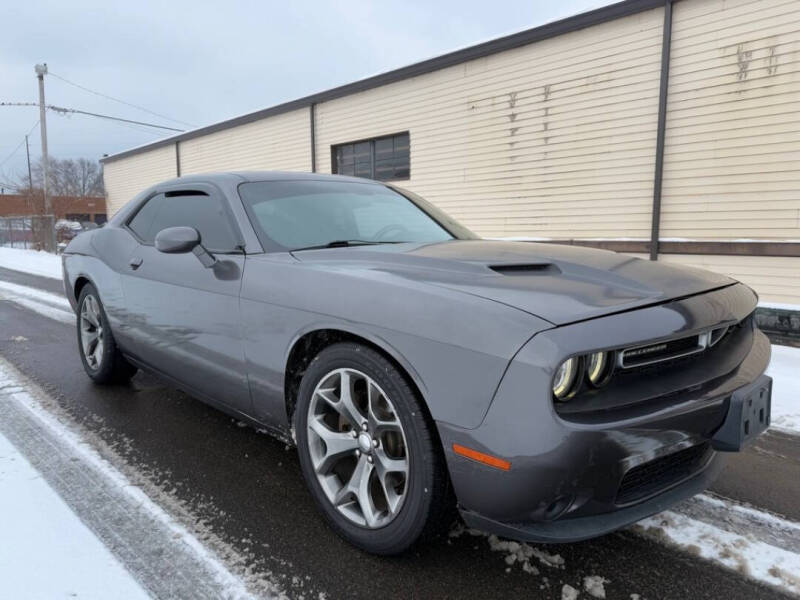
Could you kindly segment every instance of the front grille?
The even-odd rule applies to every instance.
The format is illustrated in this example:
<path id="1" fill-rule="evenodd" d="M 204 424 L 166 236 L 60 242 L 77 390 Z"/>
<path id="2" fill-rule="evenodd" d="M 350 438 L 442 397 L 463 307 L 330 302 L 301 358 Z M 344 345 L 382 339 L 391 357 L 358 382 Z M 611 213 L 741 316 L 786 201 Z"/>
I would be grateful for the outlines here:
<path id="1" fill-rule="evenodd" d="M 646 497 L 672 484 L 689 477 L 704 465 L 710 452 L 710 443 L 702 443 L 667 455 L 634 467 L 626 473 L 619 487 L 616 500 L 616 504 L 626 504 Z"/>
<path id="2" fill-rule="evenodd" d="M 666 361 L 702 351 L 705 347 L 704 340 L 699 334 L 665 342 L 625 349 L 620 353 L 620 366 L 628 368 Z"/>

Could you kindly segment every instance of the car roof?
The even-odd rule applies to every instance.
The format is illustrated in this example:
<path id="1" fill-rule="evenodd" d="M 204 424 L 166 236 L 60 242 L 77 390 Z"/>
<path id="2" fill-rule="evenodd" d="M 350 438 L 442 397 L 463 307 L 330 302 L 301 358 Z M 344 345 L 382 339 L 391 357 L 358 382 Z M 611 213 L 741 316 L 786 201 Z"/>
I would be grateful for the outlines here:
<path id="1" fill-rule="evenodd" d="M 183 176 L 162 182 L 160 185 L 182 184 L 204 182 L 226 182 L 230 183 L 247 182 L 292 180 L 307 181 L 321 181 L 338 182 L 347 181 L 355 183 L 369 183 L 383 185 L 385 183 L 363 178 L 339 175 L 291 171 L 230 171 L 228 172 L 216 172 L 202 173 Z"/>

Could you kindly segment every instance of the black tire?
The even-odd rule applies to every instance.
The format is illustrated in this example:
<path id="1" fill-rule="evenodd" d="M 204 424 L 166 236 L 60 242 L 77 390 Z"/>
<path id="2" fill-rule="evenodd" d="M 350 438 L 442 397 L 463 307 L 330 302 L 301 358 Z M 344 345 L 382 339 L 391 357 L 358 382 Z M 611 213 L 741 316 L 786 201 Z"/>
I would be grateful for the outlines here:
<path id="1" fill-rule="evenodd" d="M 128 362 L 118 349 L 111 330 L 110 325 L 98 293 L 93 284 L 86 284 L 82 289 L 78 299 L 77 336 L 79 352 L 83 366 L 87 374 L 94 382 L 101 384 L 122 383 L 127 381 L 137 372 L 137 368 Z M 97 313 L 102 331 L 102 337 L 103 347 L 98 360 L 96 358 L 88 359 L 84 350 L 81 314 L 88 297 L 88 302 L 96 301 Z"/>
<path id="2" fill-rule="evenodd" d="M 324 349 L 312 360 L 301 381 L 294 417 L 294 423 L 301 467 L 308 488 L 329 524 L 343 538 L 358 548 L 374 554 L 391 555 L 402 553 L 419 541 L 433 537 L 442 532 L 451 524 L 454 508 L 446 467 L 433 423 L 422 405 L 421 400 L 404 375 L 385 357 L 369 347 L 353 342 L 336 343 Z M 335 369 L 354 369 L 372 378 L 390 399 L 404 432 L 409 466 L 403 503 L 394 518 L 383 527 L 372 529 L 354 523 L 337 510 L 325 494 L 315 473 L 309 448 L 307 425 L 310 403 L 317 385 Z"/>

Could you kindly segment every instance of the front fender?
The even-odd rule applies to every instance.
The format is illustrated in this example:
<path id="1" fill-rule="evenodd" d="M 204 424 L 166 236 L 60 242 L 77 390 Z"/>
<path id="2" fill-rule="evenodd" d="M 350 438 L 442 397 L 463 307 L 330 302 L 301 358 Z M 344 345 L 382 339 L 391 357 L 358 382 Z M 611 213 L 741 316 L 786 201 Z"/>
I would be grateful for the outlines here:
<path id="1" fill-rule="evenodd" d="M 242 287 L 241 306 L 246 358 L 254 397 L 254 411 L 257 416 L 282 427 L 286 425 L 283 388 L 286 360 L 293 345 L 302 335 L 316 329 L 335 329 L 363 337 L 382 349 L 404 367 L 419 388 L 434 420 L 469 428 L 476 427 L 481 423 L 508 363 L 517 351 L 533 334 L 551 325 L 532 315 L 492 301 L 438 287 L 400 280 L 389 276 L 365 279 L 361 273 L 311 268 L 286 255 L 276 253 L 246 260 Z"/>

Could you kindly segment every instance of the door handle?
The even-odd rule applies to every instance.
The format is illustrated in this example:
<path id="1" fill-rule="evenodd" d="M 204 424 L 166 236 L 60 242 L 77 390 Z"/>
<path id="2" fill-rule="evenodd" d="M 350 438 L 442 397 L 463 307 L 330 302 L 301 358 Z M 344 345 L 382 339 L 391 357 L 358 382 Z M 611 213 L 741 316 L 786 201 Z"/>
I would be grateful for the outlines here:
<path id="1" fill-rule="evenodd" d="M 130 267 L 134 270 L 138 269 L 141 265 L 143 261 L 142 257 L 136 257 L 132 258 L 129 262 Z"/>

